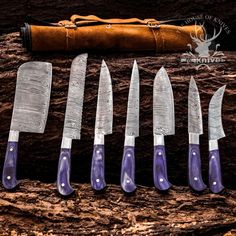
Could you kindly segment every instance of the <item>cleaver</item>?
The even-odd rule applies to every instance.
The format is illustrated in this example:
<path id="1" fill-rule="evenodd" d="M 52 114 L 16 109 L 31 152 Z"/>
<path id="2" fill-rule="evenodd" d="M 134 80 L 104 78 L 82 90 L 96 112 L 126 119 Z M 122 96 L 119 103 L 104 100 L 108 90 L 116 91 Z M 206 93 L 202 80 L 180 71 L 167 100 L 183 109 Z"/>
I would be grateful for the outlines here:
<path id="1" fill-rule="evenodd" d="M 17 184 L 16 173 L 17 166 L 18 146 L 19 132 L 43 133 L 45 128 L 48 112 L 50 97 L 51 86 L 52 76 L 52 67 L 51 63 L 43 62 L 33 61 L 31 62 L 27 62 L 21 65 L 18 70 L 17 75 L 17 79 L 16 88 L 13 111 L 8 141 L 3 170 L 2 179 L 3 186 L 7 189 L 11 189 L 15 188 Z"/>

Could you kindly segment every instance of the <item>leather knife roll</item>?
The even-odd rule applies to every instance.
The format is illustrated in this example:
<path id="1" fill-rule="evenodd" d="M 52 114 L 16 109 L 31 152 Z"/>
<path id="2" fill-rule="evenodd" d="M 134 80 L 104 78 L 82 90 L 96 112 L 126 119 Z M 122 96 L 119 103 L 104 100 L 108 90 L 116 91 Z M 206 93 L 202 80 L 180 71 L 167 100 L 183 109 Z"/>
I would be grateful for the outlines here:
<path id="1" fill-rule="evenodd" d="M 66 20 L 55 23 L 50 23 L 42 25 L 25 23 L 25 26 L 21 28 L 21 36 L 23 40 L 23 45 L 30 51 L 86 51 L 91 50 L 124 51 L 145 51 L 168 52 L 176 52 L 189 50 L 189 43 L 194 49 L 196 46 L 191 36 L 204 37 L 205 30 L 201 26 L 197 25 L 178 26 L 170 24 L 166 24 L 153 19 L 146 19 L 142 20 L 137 18 L 125 19 L 102 19 L 95 16 L 85 16 L 73 15 L 70 21 Z"/>

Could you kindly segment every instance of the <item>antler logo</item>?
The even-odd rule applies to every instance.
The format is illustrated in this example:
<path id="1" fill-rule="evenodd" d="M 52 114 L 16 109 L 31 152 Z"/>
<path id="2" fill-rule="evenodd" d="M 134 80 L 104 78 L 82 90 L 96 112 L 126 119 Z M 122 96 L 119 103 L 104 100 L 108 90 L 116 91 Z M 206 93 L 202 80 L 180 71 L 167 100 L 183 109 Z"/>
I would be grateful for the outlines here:
<path id="1" fill-rule="evenodd" d="M 196 23 L 195 25 L 195 35 L 190 34 L 190 36 L 193 41 L 193 42 L 197 44 L 197 47 L 195 48 L 195 52 L 199 54 L 199 57 L 208 57 L 210 56 L 209 51 L 209 46 L 211 45 L 212 41 L 216 39 L 221 33 L 222 29 L 222 27 L 220 27 L 220 29 L 218 33 L 217 34 L 215 29 L 214 27 L 214 32 L 212 37 L 210 38 L 207 37 L 207 34 L 205 29 L 204 24 L 200 24 L 201 27 L 196 27 Z M 203 29 L 204 33 L 204 39 L 202 34 L 199 34 L 199 30 L 200 30 Z M 219 45 L 220 46 L 218 43 L 216 46 L 216 52 Z"/>

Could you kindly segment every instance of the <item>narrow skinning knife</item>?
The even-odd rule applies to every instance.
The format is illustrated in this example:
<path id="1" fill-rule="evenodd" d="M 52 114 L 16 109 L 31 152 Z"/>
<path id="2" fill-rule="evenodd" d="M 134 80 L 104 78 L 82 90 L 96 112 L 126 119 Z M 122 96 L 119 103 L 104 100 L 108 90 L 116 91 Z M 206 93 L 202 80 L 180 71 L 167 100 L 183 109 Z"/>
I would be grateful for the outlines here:
<path id="1" fill-rule="evenodd" d="M 211 99 L 209 106 L 208 122 L 209 142 L 209 185 L 210 189 L 213 193 L 217 193 L 221 192 L 224 188 L 222 184 L 221 168 L 219 151 L 218 144 L 218 140 L 221 138 L 225 137 L 225 134 L 223 129 L 222 120 L 222 116 L 221 112 L 222 108 L 222 101 L 225 89 L 226 86 L 223 86 L 217 90 Z"/>
<path id="2" fill-rule="evenodd" d="M 189 88 L 188 99 L 188 123 L 189 143 L 188 166 L 188 178 L 189 184 L 192 189 L 196 191 L 202 191 L 206 189 L 206 185 L 204 183 L 202 178 L 201 167 L 201 163 L 199 143 L 199 135 L 203 134 L 202 115 L 201 109 L 200 98 L 197 86 L 195 81 L 193 77 L 191 77 Z"/>
<path id="3" fill-rule="evenodd" d="M 135 179 L 135 155 L 134 151 L 135 143 L 135 137 L 139 137 L 139 73 L 137 63 L 138 62 L 134 61 L 129 91 L 128 105 L 126 123 L 125 138 L 123 156 L 121 170 L 121 186 L 124 191 L 128 193 L 134 192 L 136 190 Z"/>
<path id="4" fill-rule="evenodd" d="M 104 136 L 112 133 L 113 113 L 113 107 L 112 86 L 111 77 L 107 65 L 103 59 L 102 63 L 99 82 L 98 96 L 97 105 L 96 117 L 95 128 L 95 134 L 93 154 L 91 168 L 91 185 L 93 189 L 98 191 L 103 190 L 106 186 L 104 171 L 105 166 L 104 162 L 105 158 L 104 147 Z"/>
<path id="5" fill-rule="evenodd" d="M 41 62 L 34 61 L 36 62 L 28 62 L 21 65 L 18 70 L 13 112 L 7 148 L 3 170 L 2 179 L 3 186 L 7 189 L 12 189 L 16 187 L 17 183 L 16 172 L 17 168 L 18 146 L 19 134 L 20 132 L 43 133 L 44 131 L 47 119 L 50 98 L 52 75 L 52 67 L 51 63 Z"/>
<path id="6" fill-rule="evenodd" d="M 164 140 L 164 136 L 169 135 L 173 135 L 175 132 L 174 102 L 172 87 L 166 70 L 162 67 L 157 73 L 154 81 L 153 94 L 153 124 L 154 146 L 153 173 L 154 183 L 155 187 L 159 190 L 164 190 L 162 191 L 168 190 L 171 186 L 168 180 L 167 171 L 166 157 Z"/>
<path id="7" fill-rule="evenodd" d="M 70 78 L 69 85 L 67 102 L 64 125 L 63 135 L 59 160 L 58 166 L 57 183 L 57 187 L 60 194 L 65 196 L 69 195 L 74 191 L 70 184 L 71 157 L 71 148 L 73 139 L 80 139 L 81 127 L 82 116 L 83 104 L 84 92 L 86 69 L 87 64 L 87 60 L 88 54 L 81 54 L 74 59 L 71 66 Z"/>

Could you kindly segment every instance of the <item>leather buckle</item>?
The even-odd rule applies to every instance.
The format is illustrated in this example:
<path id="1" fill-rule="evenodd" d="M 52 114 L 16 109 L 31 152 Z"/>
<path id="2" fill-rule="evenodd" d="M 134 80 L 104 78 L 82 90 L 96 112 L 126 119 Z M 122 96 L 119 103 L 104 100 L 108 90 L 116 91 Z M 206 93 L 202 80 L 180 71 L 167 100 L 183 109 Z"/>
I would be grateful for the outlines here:
<path id="1" fill-rule="evenodd" d="M 78 27 L 74 24 L 70 24 L 63 26 L 68 29 L 74 29 Z"/>
<path id="2" fill-rule="evenodd" d="M 153 21 L 148 21 L 147 24 L 148 27 L 151 28 L 160 28 L 159 22 Z"/>

